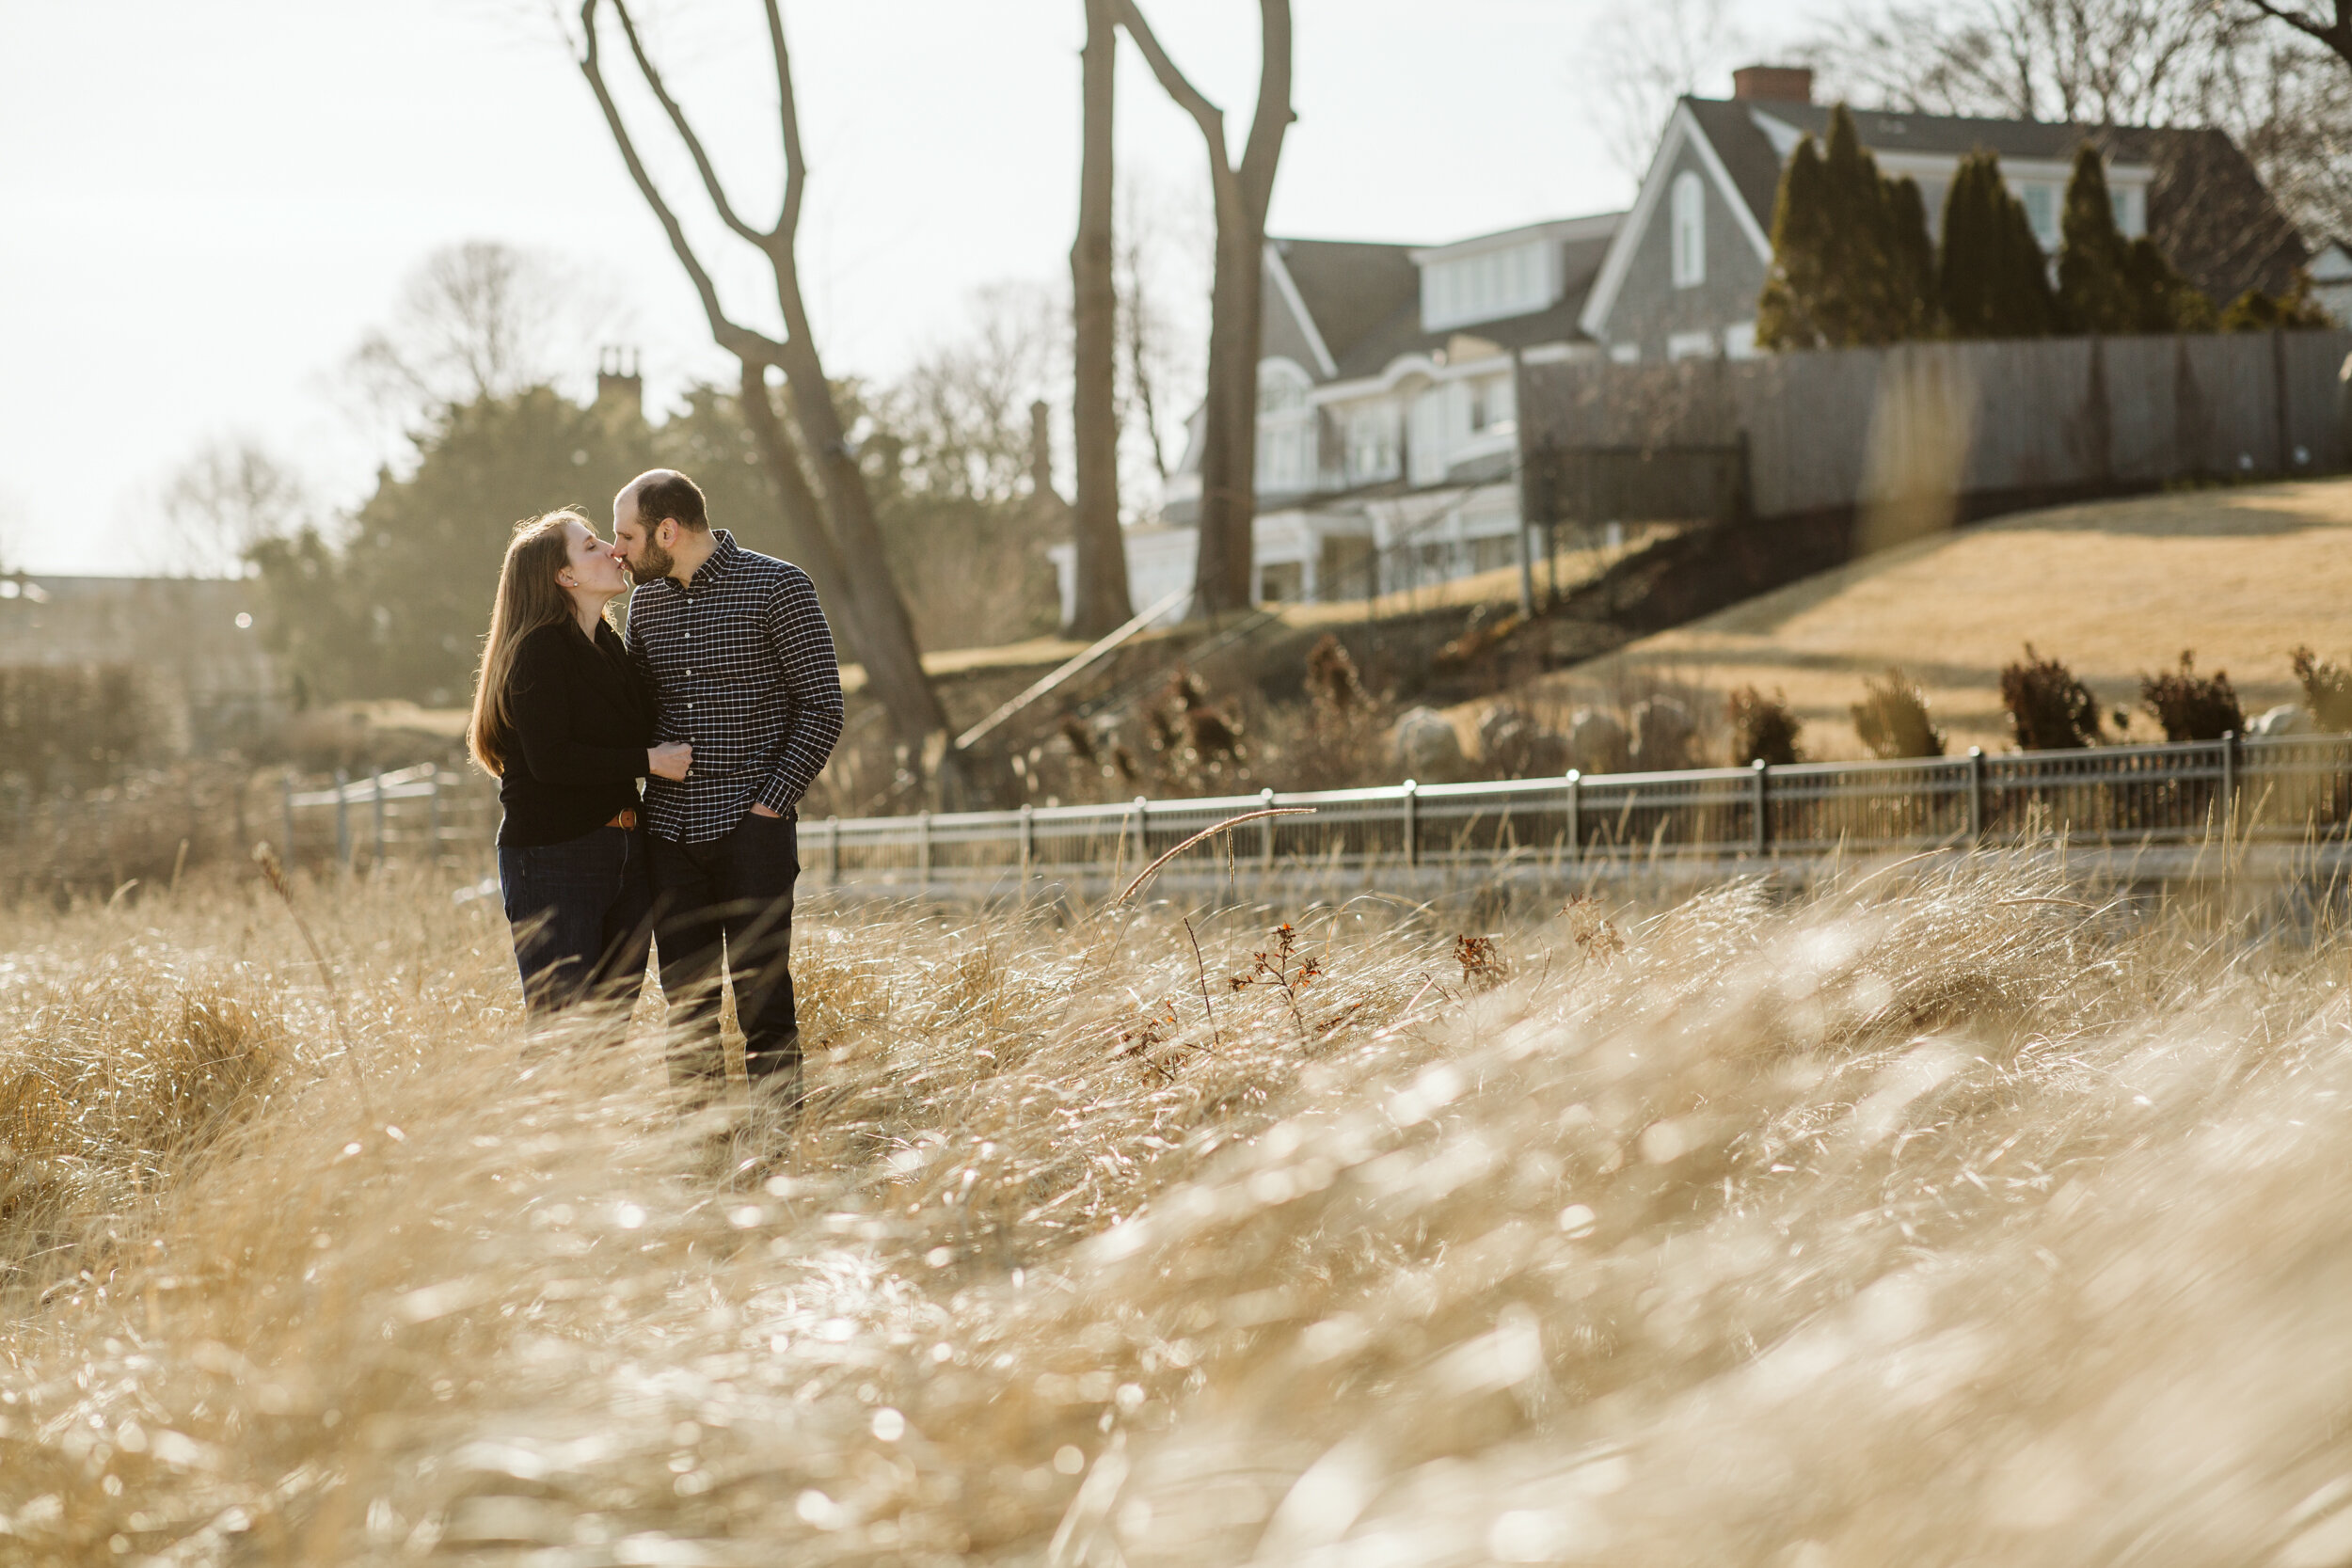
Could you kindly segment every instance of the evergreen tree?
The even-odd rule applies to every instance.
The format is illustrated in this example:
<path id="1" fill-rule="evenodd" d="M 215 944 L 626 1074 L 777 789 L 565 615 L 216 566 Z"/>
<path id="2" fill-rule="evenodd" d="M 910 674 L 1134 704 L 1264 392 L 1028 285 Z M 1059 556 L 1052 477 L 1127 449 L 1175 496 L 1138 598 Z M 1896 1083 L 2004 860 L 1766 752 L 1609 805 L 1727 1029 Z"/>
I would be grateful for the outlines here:
<path id="1" fill-rule="evenodd" d="M 1981 150 L 1962 160 L 1947 199 L 1943 249 L 1938 267 L 1939 293 L 1947 328 L 1959 338 L 2028 338 L 2047 335 L 2057 328 L 2057 301 L 2048 278 L 2045 260 L 2020 202 L 2006 188 L 1995 154 Z"/>
<path id="2" fill-rule="evenodd" d="M 545 387 L 444 407 L 419 436 L 413 471 L 381 470 L 375 491 L 353 515 L 347 537 L 332 543 L 310 533 L 256 555 L 287 629 L 285 652 L 307 690 L 322 698 L 405 697 L 435 707 L 464 703 L 471 683 L 503 553 L 516 521 L 564 505 L 579 505 L 602 534 L 610 530 L 610 497 L 631 477 L 655 464 L 650 432 L 634 410 L 581 407 Z"/>
<path id="3" fill-rule="evenodd" d="M 1758 303 L 1757 338 L 1759 347 L 1776 351 L 1814 349 L 1825 344 L 1813 307 L 1821 294 L 1828 214 L 1824 198 L 1822 161 L 1814 140 L 1808 136 L 1801 141 L 1784 172 L 1776 198 L 1772 238 L 1773 254 L 1767 280 Z"/>
<path id="4" fill-rule="evenodd" d="M 2329 312 L 2313 297 L 2309 274 L 2298 268 L 2290 288 L 2278 295 L 2250 289 L 2237 298 L 2219 318 L 2218 329 L 2228 332 L 2325 329 L 2336 325 Z"/>
<path id="5" fill-rule="evenodd" d="M 1851 114 L 1842 103 L 1833 111 L 1825 151 L 1818 151 L 1810 137 L 1800 144 L 1783 177 L 1774 213 L 1772 268 L 1758 305 L 1758 343 L 1770 349 L 1793 349 L 1883 344 L 1928 333 L 1933 326 L 1932 261 L 1922 200 L 1914 182 L 1883 178 L 1861 140 Z"/>
<path id="6" fill-rule="evenodd" d="M 2128 268 L 2138 332 L 2151 334 L 2213 332 L 2217 326 L 2217 312 L 2212 301 L 2199 289 L 2179 276 L 2152 239 L 2143 236 L 2131 243 Z"/>
<path id="7" fill-rule="evenodd" d="M 1816 307 L 1825 335 L 1836 347 L 1882 341 L 1889 265 L 1881 212 L 1880 182 L 1874 161 L 1861 145 L 1857 127 L 1845 104 L 1833 109 L 1823 161 L 1823 187 L 1827 215 L 1822 295 Z"/>
<path id="8" fill-rule="evenodd" d="M 1934 248 L 1929 231 L 1922 193 L 1915 182 L 1907 177 L 1888 184 L 1884 208 L 1889 262 L 1889 310 L 1895 340 L 1933 337 L 1939 329 Z"/>
<path id="9" fill-rule="evenodd" d="M 2212 330 L 2216 323 L 2212 303 L 2178 275 L 2151 238 L 2126 240 L 2115 221 L 2112 200 L 2098 150 L 2087 142 L 2078 150 L 2068 190 L 2062 223 L 2063 243 L 2058 264 L 2058 300 L 2065 331 L 2091 334 L 2156 334 Z"/>
<path id="10" fill-rule="evenodd" d="M 2140 297 L 2143 282 L 2130 245 L 2118 228 L 2101 154 L 2087 141 L 2078 150 L 2067 190 L 2062 218 L 2062 245 L 2058 263 L 2058 296 L 2066 330 L 2080 334 L 2117 335 L 2141 330 L 2149 312 Z"/>

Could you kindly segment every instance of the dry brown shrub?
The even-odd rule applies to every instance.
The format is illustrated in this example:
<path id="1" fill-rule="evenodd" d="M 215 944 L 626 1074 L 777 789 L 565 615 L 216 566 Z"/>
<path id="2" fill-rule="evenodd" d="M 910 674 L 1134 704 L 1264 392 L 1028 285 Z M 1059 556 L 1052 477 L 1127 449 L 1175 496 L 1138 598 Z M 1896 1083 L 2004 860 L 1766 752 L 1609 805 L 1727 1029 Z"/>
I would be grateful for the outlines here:
<path id="1" fill-rule="evenodd" d="M 2141 706 L 2159 721 L 2168 742 L 2216 741 L 2230 734 L 2245 735 L 2247 725 L 2243 708 L 2224 671 L 2206 676 L 2195 672 L 2192 652 L 2183 651 L 2177 670 L 2141 677 Z"/>
<path id="2" fill-rule="evenodd" d="M 2102 716 L 2096 698 L 2062 661 L 2042 658 L 2028 642 L 2023 659 L 2004 667 L 2000 678 L 2000 693 L 2017 746 L 2026 750 L 2072 750 L 2095 745 L 2102 736 Z"/>
<path id="3" fill-rule="evenodd" d="M 2330 660 L 2322 660 L 2309 646 L 2299 646 L 2290 652 L 2291 666 L 2305 694 L 2305 705 L 2321 729 L 2337 733 L 2352 732 L 2352 671 Z"/>
<path id="4" fill-rule="evenodd" d="M 1890 667 L 1881 679 L 1867 680 L 1865 701 L 1851 705 L 1851 712 L 1858 737 L 1873 756 L 1884 759 L 1938 757 L 1946 754 L 1947 734 L 1934 723 L 1923 690 L 1902 669 Z"/>
<path id="5" fill-rule="evenodd" d="M 1804 725 L 1778 690 L 1768 696 L 1752 685 L 1733 689 L 1725 699 L 1725 717 L 1732 737 L 1731 763 L 1738 767 L 1760 761 L 1772 766 L 1791 765 L 1802 759 L 1798 738 Z"/>

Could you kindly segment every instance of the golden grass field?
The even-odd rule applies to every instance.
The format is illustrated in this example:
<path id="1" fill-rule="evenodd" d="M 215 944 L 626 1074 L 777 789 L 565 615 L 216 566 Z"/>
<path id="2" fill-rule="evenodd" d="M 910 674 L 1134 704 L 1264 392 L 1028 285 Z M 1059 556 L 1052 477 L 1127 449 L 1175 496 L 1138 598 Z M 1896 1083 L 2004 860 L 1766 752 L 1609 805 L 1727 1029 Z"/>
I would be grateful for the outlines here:
<path id="1" fill-rule="evenodd" d="M 1919 680 L 1955 751 L 2011 745 L 1998 698 L 1998 672 L 2031 641 L 2041 654 L 2066 661 L 2111 707 L 2137 708 L 2139 679 L 2194 649 L 2200 670 L 2228 673 L 2250 718 L 2275 704 L 2301 700 L 2286 655 L 2300 642 L 2340 661 L 2352 652 L 2352 481 L 2204 490 L 2031 513 L 1947 533 L 1869 557 L 1633 644 L 1614 656 L 1550 676 L 1533 696 L 1557 704 L 1662 678 L 1721 695 L 1743 684 L 1784 692 L 1804 721 L 1808 755 L 1863 756 L 1848 713 L 1868 678 L 1897 664 Z M 2140 740 L 2164 738 L 2146 713 L 2135 713 L 2130 736 Z"/>
<path id="2" fill-rule="evenodd" d="M 815 1101 L 774 1161 L 666 1098 L 651 998 L 623 1047 L 523 1033 L 496 902 L 396 878 L 295 887 L 333 985 L 257 881 L 224 878 L 141 902 L 0 915 L 0 1561 L 14 1563 L 1856 1564 L 2337 1563 L 2352 1558 L 2352 1027 L 2345 940 L 2193 909 L 2128 915 L 2028 867 L 1987 861 L 1859 872 L 1791 903 L 1736 886 L 1646 914 L 1583 904 L 1497 934 L 1500 975 L 1457 962 L 1454 922 L 1378 896 L 1313 909 L 1088 913 L 805 910 L 797 932 Z M 1286 916 L 1318 975 L 1270 980 L 1253 960 Z"/>

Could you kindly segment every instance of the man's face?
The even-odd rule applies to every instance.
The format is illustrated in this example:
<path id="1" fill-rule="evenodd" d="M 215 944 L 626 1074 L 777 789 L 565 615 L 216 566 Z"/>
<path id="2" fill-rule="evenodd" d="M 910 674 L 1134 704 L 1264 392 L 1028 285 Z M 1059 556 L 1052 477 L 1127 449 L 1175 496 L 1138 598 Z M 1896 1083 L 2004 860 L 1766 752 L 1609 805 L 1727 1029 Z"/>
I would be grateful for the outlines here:
<path id="1" fill-rule="evenodd" d="M 659 530 L 648 530 L 640 516 L 634 495 L 626 493 L 614 501 L 614 552 L 636 583 L 647 583 L 669 576 L 675 567 L 674 558 L 655 536 Z"/>

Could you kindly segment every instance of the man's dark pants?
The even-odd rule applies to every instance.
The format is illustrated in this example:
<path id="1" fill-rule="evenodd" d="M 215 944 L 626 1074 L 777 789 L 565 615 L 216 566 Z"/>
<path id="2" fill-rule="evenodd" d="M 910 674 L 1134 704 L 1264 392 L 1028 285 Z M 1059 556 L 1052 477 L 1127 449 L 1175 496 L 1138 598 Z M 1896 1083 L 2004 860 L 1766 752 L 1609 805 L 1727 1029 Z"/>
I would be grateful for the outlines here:
<path id="1" fill-rule="evenodd" d="M 724 1069 L 719 1039 L 722 968 L 732 976 L 739 1022 L 746 1037 L 746 1069 L 755 1092 L 785 1110 L 796 1107 L 802 1093 L 802 1062 L 788 960 L 793 892 L 800 869 L 795 819 L 746 814 L 734 829 L 715 841 L 689 846 L 654 836 L 652 861 L 660 976 L 675 1037 L 670 1066 L 674 1084 L 714 1094 L 723 1085 Z"/>

